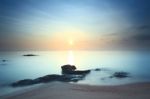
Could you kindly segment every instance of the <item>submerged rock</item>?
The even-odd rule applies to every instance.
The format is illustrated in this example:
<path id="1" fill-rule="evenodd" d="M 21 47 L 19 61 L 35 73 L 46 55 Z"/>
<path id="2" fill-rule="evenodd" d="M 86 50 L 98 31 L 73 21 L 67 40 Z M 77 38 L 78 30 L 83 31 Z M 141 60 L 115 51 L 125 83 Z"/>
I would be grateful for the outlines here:
<path id="1" fill-rule="evenodd" d="M 101 71 L 101 69 L 100 68 L 96 68 L 96 69 L 93 70 L 95 71 Z"/>
<path id="2" fill-rule="evenodd" d="M 61 66 L 62 72 L 62 74 L 69 74 L 80 75 L 84 75 L 90 73 L 90 70 L 76 70 L 76 67 L 74 65 L 70 65 L 69 64 Z"/>
<path id="3" fill-rule="evenodd" d="M 3 59 L 2 62 L 7 62 L 8 60 Z"/>
<path id="4" fill-rule="evenodd" d="M 35 84 L 33 83 L 35 82 L 31 79 L 23 79 L 25 80 L 21 80 L 11 84 L 11 86 L 15 87 L 19 86 L 23 86 Z"/>
<path id="5" fill-rule="evenodd" d="M 129 73 L 125 72 L 116 72 L 109 78 L 114 78 L 112 77 L 119 78 L 124 78 L 129 77 Z"/>
<path id="6" fill-rule="evenodd" d="M 35 84 L 41 83 L 45 83 L 53 81 L 65 81 L 63 82 L 68 81 L 70 81 L 72 79 L 68 76 L 60 75 L 56 75 L 55 74 L 51 75 L 48 75 L 34 79 L 27 79 L 21 80 L 11 84 L 11 86 L 15 87 L 20 86 L 25 86 Z"/>
<path id="7" fill-rule="evenodd" d="M 39 55 L 31 54 L 26 54 L 24 55 L 22 56 L 37 56 Z"/>
<path id="8" fill-rule="evenodd" d="M 0 66 L 8 65 L 7 64 L 8 60 L 4 59 L 3 59 L 1 60 L 0 61 Z"/>

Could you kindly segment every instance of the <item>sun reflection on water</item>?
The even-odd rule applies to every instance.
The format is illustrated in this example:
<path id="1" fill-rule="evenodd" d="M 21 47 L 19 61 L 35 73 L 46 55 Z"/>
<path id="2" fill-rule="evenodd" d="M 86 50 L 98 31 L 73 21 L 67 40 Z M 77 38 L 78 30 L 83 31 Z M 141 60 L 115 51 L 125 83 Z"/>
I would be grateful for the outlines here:
<path id="1" fill-rule="evenodd" d="M 72 50 L 71 50 L 69 51 L 68 52 L 68 64 L 73 65 L 74 65 L 74 54 Z"/>

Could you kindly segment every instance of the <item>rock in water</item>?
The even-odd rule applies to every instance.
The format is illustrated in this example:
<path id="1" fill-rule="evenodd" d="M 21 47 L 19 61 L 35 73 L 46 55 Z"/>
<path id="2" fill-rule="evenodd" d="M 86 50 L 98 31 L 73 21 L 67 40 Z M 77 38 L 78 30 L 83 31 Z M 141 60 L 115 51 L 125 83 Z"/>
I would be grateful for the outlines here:
<path id="1" fill-rule="evenodd" d="M 23 79 L 25 80 L 21 80 L 11 84 L 11 86 L 15 87 L 20 86 L 25 86 L 34 84 L 34 81 L 31 79 Z"/>
<path id="2" fill-rule="evenodd" d="M 24 54 L 26 55 L 22 55 L 25 56 L 38 56 L 34 54 Z"/>
<path id="3" fill-rule="evenodd" d="M 76 70 L 76 67 L 74 65 L 70 65 L 69 64 L 61 66 L 62 72 L 63 73 L 65 74 L 66 72 L 66 74 L 72 72 Z"/>
<path id="4" fill-rule="evenodd" d="M 96 68 L 96 69 L 93 70 L 95 71 L 101 71 L 101 69 L 100 68 Z"/>
<path id="5" fill-rule="evenodd" d="M 124 78 L 129 77 L 129 73 L 125 72 L 115 72 L 112 77 L 120 78 Z"/>
<path id="6" fill-rule="evenodd" d="M 15 82 L 10 85 L 13 87 L 18 87 L 32 85 L 34 84 L 45 83 L 56 81 L 67 82 L 76 82 L 83 79 L 85 76 L 81 76 L 67 75 L 61 75 L 51 74 L 53 75 L 48 75 L 34 79 L 26 79 Z"/>
<path id="7" fill-rule="evenodd" d="M 74 65 L 64 65 L 61 67 L 62 69 L 63 74 L 61 75 L 54 74 L 50 75 L 48 75 L 34 79 L 26 79 L 15 82 L 10 85 L 14 87 L 24 86 L 36 84 L 41 83 L 45 83 L 54 81 L 69 82 L 76 82 L 83 79 L 86 75 L 87 74 L 91 71 L 90 70 L 78 71 L 80 70 L 76 71 L 75 72 L 76 68 Z"/>
<path id="8" fill-rule="evenodd" d="M 21 80 L 11 84 L 11 86 L 15 87 L 24 86 L 36 84 L 41 83 L 45 83 L 54 81 L 58 81 L 67 82 L 71 81 L 72 78 L 71 77 L 62 75 L 58 75 L 52 74 L 53 75 L 48 75 L 34 79 L 27 79 Z"/>
<path id="9" fill-rule="evenodd" d="M 2 62 L 7 62 L 8 60 L 3 59 Z"/>
<path id="10" fill-rule="evenodd" d="M 64 74 L 69 74 L 82 75 L 90 73 L 90 70 L 82 70 L 82 71 L 80 70 L 76 70 L 76 66 L 67 64 L 68 65 L 65 65 L 61 66 L 62 72 Z"/>

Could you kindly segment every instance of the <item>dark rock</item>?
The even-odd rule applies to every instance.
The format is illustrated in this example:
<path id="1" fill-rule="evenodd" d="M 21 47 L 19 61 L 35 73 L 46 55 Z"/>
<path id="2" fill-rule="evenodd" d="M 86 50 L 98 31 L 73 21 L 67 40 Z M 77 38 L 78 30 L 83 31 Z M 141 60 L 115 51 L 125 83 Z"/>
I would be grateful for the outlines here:
<path id="1" fill-rule="evenodd" d="M 36 56 L 38 55 L 30 54 L 26 54 L 24 55 L 22 56 Z"/>
<path id="2" fill-rule="evenodd" d="M 115 72 L 112 76 L 111 78 L 115 77 L 118 78 L 124 78 L 129 77 L 129 73 L 125 72 Z"/>
<path id="3" fill-rule="evenodd" d="M 25 80 L 21 80 L 17 82 L 11 84 L 11 86 L 15 87 L 19 86 L 23 86 L 30 85 L 34 84 L 34 81 L 31 79 L 23 79 Z"/>
<path id="4" fill-rule="evenodd" d="M 2 60 L 2 62 L 7 62 L 9 60 L 4 60 L 6 59 Z"/>
<path id="5" fill-rule="evenodd" d="M 45 83 L 54 81 L 69 82 L 76 82 L 85 78 L 86 74 L 87 74 L 91 71 L 89 70 L 79 71 L 75 71 L 76 67 L 73 65 L 65 65 L 61 67 L 62 69 L 63 75 L 55 75 L 57 74 L 48 75 L 31 80 L 33 79 L 27 79 L 18 81 L 10 85 L 14 87 L 23 86 L 31 85 L 41 83 Z"/>
<path id="6" fill-rule="evenodd" d="M 18 87 L 21 86 L 19 87 L 24 86 L 31 85 L 41 83 L 46 83 L 54 81 L 69 82 L 76 82 L 83 79 L 85 76 L 80 76 L 66 75 L 58 75 L 52 74 L 54 75 L 48 75 L 31 80 L 33 79 L 29 79 L 21 80 L 11 84 L 12 87 Z"/>
<path id="7" fill-rule="evenodd" d="M 1 66 L 6 66 L 7 65 L 7 61 L 9 61 L 4 59 L 2 60 L 1 61 L 0 67 Z"/>
<path id="8" fill-rule="evenodd" d="M 93 71 L 101 71 L 101 69 L 100 68 L 97 68 Z"/>
<path id="9" fill-rule="evenodd" d="M 71 72 L 76 70 L 76 67 L 74 65 L 70 65 L 69 64 L 61 66 L 62 72 L 67 73 L 67 72 Z"/>
<path id="10" fill-rule="evenodd" d="M 13 87 L 21 86 L 25 86 L 35 84 L 41 83 L 45 83 L 53 81 L 69 81 L 72 79 L 66 76 L 61 75 L 57 75 L 53 74 L 54 75 L 48 75 L 31 80 L 33 79 L 27 79 L 18 81 L 12 84 Z"/>
<path id="11" fill-rule="evenodd" d="M 91 70 L 85 70 L 79 71 L 80 70 L 76 71 L 71 71 L 63 74 L 67 74 L 80 75 L 85 75 L 91 72 L 89 71 Z"/>
<path id="12" fill-rule="evenodd" d="M 79 70 L 76 71 L 76 67 L 74 65 L 70 65 L 69 64 L 61 66 L 62 72 L 62 74 L 71 74 L 78 75 L 82 75 L 90 73 L 90 70 L 81 70 L 83 71 Z"/>
<path id="13" fill-rule="evenodd" d="M 41 77 L 38 78 L 34 80 L 34 81 L 38 83 L 42 82 L 47 83 L 45 82 L 58 81 L 70 81 L 72 79 L 68 76 L 62 75 L 58 75 L 52 74 L 54 75 L 48 75 Z"/>

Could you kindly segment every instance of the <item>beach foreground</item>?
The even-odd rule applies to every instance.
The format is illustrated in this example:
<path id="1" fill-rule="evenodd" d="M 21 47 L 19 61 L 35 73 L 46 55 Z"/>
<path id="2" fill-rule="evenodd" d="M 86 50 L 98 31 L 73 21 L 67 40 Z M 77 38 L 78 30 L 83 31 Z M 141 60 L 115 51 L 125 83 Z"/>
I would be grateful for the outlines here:
<path id="1" fill-rule="evenodd" d="M 99 86 L 81 85 L 73 84 L 57 82 L 52 82 L 38 87 L 24 92 L 20 92 L 5 96 L 1 97 L 0 98 L 3 99 L 150 99 L 150 83 L 143 83 L 133 84 L 114 86 Z"/>

